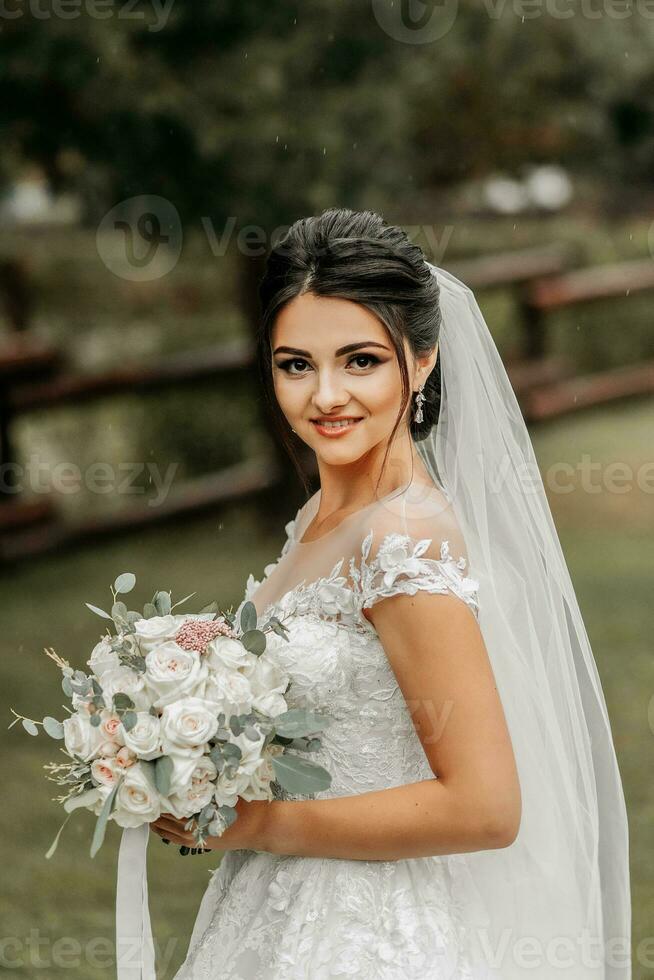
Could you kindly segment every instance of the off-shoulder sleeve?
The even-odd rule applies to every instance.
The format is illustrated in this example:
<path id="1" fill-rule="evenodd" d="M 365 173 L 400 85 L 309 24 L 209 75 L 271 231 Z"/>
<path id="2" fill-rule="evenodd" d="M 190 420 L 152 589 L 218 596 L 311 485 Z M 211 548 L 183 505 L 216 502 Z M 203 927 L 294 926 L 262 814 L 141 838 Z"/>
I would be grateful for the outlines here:
<path id="1" fill-rule="evenodd" d="M 452 594 L 468 604 L 477 619 L 479 615 L 479 583 L 469 568 L 467 547 L 450 499 L 441 489 L 418 487 L 413 491 L 387 498 L 366 515 L 360 530 L 359 545 L 350 566 L 350 574 L 358 593 L 361 610 L 371 607 L 382 600 L 400 594 L 414 595 L 420 590 L 435 594 Z"/>
<path id="2" fill-rule="evenodd" d="M 479 583 L 467 572 L 467 557 L 450 553 L 450 541 L 441 540 L 437 558 L 428 556 L 428 552 L 434 554 L 433 539 L 416 539 L 405 533 L 391 532 L 385 534 L 371 558 L 374 534 L 372 529 L 363 541 L 361 560 L 354 574 L 358 573 L 361 604 L 361 608 L 369 608 L 382 599 L 402 594 L 414 595 L 421 590 L 436 594 L 453 594 L 466 603 L 478 618 L 478 595 Z"/>

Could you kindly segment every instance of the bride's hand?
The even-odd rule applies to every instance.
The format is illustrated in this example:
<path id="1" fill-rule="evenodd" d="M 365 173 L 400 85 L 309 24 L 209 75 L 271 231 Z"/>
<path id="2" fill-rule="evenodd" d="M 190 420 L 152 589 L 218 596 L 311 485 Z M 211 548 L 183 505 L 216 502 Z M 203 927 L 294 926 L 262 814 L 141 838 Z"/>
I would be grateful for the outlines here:
<path id="1" fill-rule="evenodd" d="M 271 801 L 265 800 L 246 801 L 239 797 L 236 804 L 237 818 L 223 834 L 206 838 L 206 849 L 226 851 L 237 849 L 245 849 L 264 850 L 265 830 Z M 197 847 L 193 831 L 187 831 L 183 828 L 190 818 L 177 818 L 168 813 L 162 813 L 158 819 L 150 824 L 151 830 L 161 838 L 167 840 L 172 844 L 193 848 Z"/>

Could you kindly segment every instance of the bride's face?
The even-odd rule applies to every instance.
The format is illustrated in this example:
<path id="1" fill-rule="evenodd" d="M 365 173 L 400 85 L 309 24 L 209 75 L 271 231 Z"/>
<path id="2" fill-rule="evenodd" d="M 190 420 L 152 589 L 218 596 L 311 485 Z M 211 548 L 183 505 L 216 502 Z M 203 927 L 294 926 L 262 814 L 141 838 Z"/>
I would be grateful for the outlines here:
<path id="1" fill-rule="evenodd" d="M 385 448 L 400 410 L 402 397 L 401 374 L 395 350 L 384 326 L 370 311 L 352 301 L 306 293 L 289 302 L 279 313 L 271 333 L 272 370 L 275 393 L 281 409 L 291 427 L 326 463 L 345 464 L 355 461 L 380 444 Z M 414 375 L 414 363 L 405 340 L 405 349 L 410 380 Z"/>

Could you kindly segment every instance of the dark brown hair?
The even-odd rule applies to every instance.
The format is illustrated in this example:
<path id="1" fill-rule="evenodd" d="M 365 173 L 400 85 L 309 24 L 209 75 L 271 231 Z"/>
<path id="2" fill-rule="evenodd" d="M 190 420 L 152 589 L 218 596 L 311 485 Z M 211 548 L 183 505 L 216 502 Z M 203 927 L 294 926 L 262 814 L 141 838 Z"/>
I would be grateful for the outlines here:
<path id="1" fill-rule="evenodd" d="M 412 242 L 400 227 L 388 224 L 376 212 L 331 208 L 318 215 L 297 220 L 269 254 L 259 289 L 261 317 L 257 348 L 259 370 L 265 394 L 282 441 L 308 491 L 307 480 L 296 453 L 292 433 L 275 396 L 272 371 L 271 334 L 276 317 L 287 302 L 307 292 L 323 297 L 335 297 L 357 302 L 374 314 L 386 328 L 396 353 L 402 380 L 402 406 L 391 433 L 382 465 L 383 472 L 390 446 L 411 399 L 409 376 L 403 341 L 405 337 L 414 356 L 419 357 L 430 353 L 438 342 L 441 319 L 438 284 L 427 264 L 421 248 Z M 415 441 L 424 439 L 438 419 L 440 404 L 440 367 L 438 359 L 424 386 L 423 421 L 417 425 L 412 418 L 409 423 L 410 434 Z"/>

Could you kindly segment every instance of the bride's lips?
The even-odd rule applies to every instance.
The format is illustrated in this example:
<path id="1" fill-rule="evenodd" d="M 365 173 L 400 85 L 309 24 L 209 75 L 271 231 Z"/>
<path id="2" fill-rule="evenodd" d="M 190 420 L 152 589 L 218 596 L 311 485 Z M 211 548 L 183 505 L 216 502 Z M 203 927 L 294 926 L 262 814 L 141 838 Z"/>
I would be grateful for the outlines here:
<path id="1" fill-rule="evenodd" d="M 311 419 L 310 421 L 318 433 L 329 438 L 336 438 L 341 437 L 352 431 L 362 419 L 359 417 L 334 417 L 330 419 L 325 418 Z M 340 423 L 338 424 L 328 424 L 330 423 Z"/>

